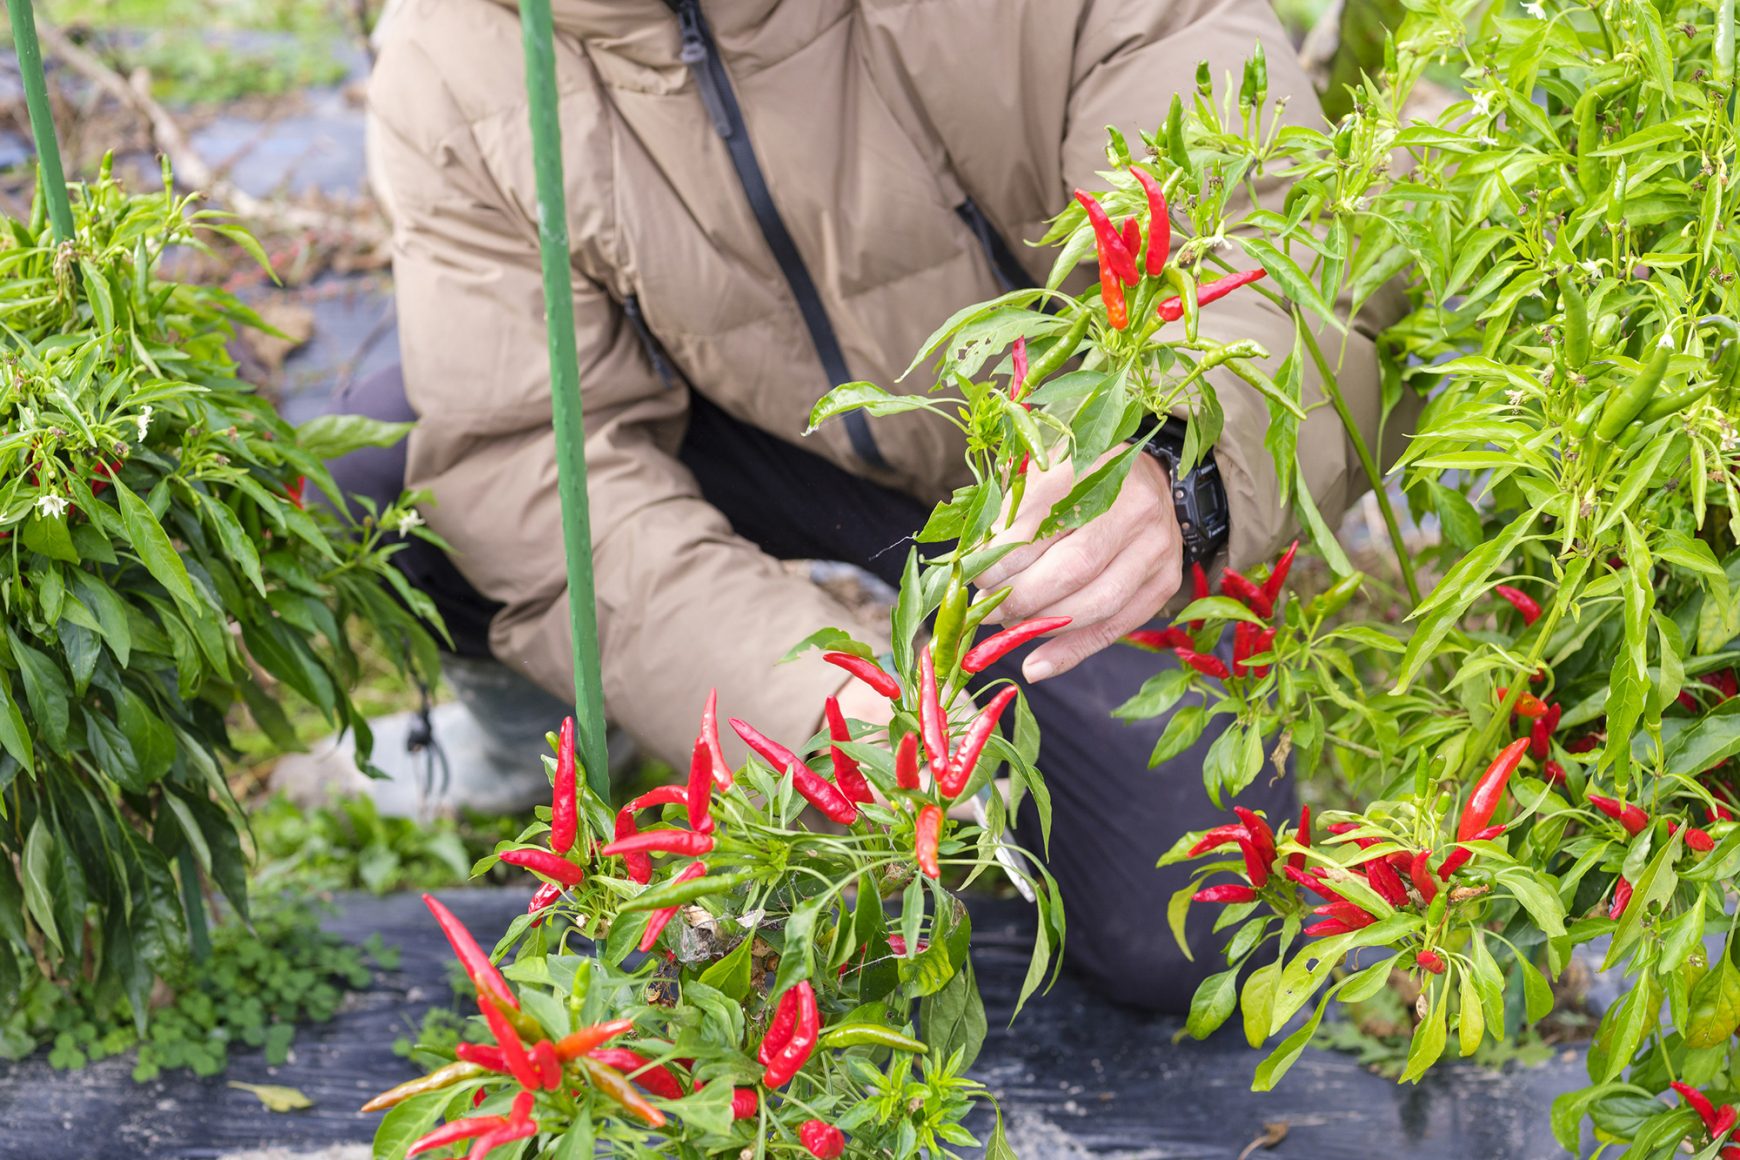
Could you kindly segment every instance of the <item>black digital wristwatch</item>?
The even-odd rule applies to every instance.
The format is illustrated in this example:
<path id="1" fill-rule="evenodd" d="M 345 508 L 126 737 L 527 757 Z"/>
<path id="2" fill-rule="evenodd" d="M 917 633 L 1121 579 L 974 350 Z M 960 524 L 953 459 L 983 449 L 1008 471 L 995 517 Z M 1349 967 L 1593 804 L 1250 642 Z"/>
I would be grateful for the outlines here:
<path id="1" fill-rule="evenodd" d="M 1225 488 L 1211 448 L 1204 450 L 1198 463 L 1182 476 L 1179 471 L 1187 429 L 1186 421 L 1170 416 L 1158 432 L 1143 445 L 1143 450 L 1167 466 L 1175 512 L 1184 546 L 1184 565 L 1208 564 L 1227 542 L 1230 526 L 1230 510 Z"/>

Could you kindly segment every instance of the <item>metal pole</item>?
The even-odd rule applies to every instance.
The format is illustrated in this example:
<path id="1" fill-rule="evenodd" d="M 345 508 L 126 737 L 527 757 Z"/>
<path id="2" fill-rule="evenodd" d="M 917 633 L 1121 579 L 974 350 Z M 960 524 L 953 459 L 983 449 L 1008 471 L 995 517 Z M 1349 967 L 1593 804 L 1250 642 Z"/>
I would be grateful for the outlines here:
<path id="1" fill-rule="evenodd" d="M 570 261 L 554 61 L 553 31 L 550 0 L 522 0 L 520 6 L 533 146 L 561 510 L 569 586 L 569 603 L 573 639 L 578 742 L 590 787 L 603 798 L 609 793 L 584 444 L 584 428 L 573 313 Z"/>
<path id="2" fill-rule="evenodd" d="M 42 187 L 55 242 L 65 242 L 72 238 L 74 230 L 73 219 L 48 97 L 44 67 L 36 30 L 31 0 L 6 0 L 16 52 L 38 159 Z"/>

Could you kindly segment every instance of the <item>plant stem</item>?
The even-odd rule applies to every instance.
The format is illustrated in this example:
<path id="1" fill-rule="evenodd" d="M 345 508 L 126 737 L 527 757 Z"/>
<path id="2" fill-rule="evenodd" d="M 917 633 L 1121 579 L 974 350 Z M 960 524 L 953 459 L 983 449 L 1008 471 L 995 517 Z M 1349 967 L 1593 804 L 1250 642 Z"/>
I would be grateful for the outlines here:
<path id="1" fill-rule="evenodd" d="M 58 243 L 69 241 L 74 233 L 73 218 L 48 97 L 44 67 L 34 19 L 32 0 L 7 0 L 8 12 L 37 155 L 43 196 L 46 200 L 54 240 Z"/>
<path id="2" fill-rule="evenodd" d="M 1311 327 L 1303 325 L 1300 330 L 1319 373 L 1323 391 L 1334 407 L 1356 452 L 1379 507 L 1396 554 L 1397 563 L 1414 607 L 1419 606 L 1422 596 L 1412 562 L 1408 555 L 1393 506 L 1388 495 L 1382 473 L 1365 441 L 1357 423 L 1351 413 L 1334 374 L 1328 365 Z"/>
<path id="3" fill-rule="evenodd" d="M 601 797 L 608 798 L 609 786 L 584 442 L 585 435 L 573 313 L 570 256 L 567 231 L 550 0 L 523 0 L 520 4 L 538 205 L 540 251 L 547 325 L 560 502 L 569 587 L 568 599 L 572 632 L 577 730 L 589 785 Z"/>

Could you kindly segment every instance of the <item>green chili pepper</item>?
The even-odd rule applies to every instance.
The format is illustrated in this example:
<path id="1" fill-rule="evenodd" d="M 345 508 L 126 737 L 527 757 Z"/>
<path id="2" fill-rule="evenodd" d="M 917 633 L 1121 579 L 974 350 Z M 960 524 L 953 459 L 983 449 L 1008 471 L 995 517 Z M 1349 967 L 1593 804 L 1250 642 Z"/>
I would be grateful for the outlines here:
<path id="1" fill-rule="evenodd" d="M 1599 394 L 1582 406 L 1566 427 L 1567 432 L 1574 440 L 1581 440 L 1594 422 L 1607 400 Z"/>
<path id="2" fill-rule="evenodd" d="M 1266 60 L 1266 54 L 1262 44 L 1258 42 L 1254 48 L 1252 62 L 1255 84 L 1255 99 L 1254 104 L 1260 107 L 1265 102 L 1268 85 L 1268 78 Z"/>
<path id="3" fill-rule="evenodd" d="M 1169 109 L 1165 131 L 1168 155 L 1173 165 L 1181 169 L 1188 169 L 1190 165 L 1190 157 L 1185 141 L 1183 125 L 1183 108 L 1181 98 L 1175 93 Z"/>
<path id="4" fill-rule="evenodd" d="M 935 618 L 933 657 L 937 671 L 942 674 L 952 674 L 959 656 L 963 622 L 971 593 L 956 563 Z"/>
<path id="5" fill-rule="evenodd" d="M 1679 413 L 1710 394 L 1714 383 L 1705 383 L 1657 397 L 1638 415 L 1638 425 L 1642 426 Z"/>
<path id="6" fill-rule="evenodd" d="M 1012 590 L 1008 585 L 983 596 L 970 606 L 963 617 L 961 635 L 963 641 L 970 640 L 988 615 L 993 611 L 1005 600 Z"/>
<path id="7" fill-rule="evenodd" d="M 1082 308 L 1078 317 L 1057 341 L 1031 360 L 1022 394 L 1029 394 L 1044 380 L 1058 371 L 1074 354 L 1086 334 L 1092 319 L 1092 311 Z"/>
<path id="8" fill-rule="evenodd" d="M 1627 164 L 1622 160 L 1617 167 L 1604 220 L 1611 231 L 1618 232 L 1623 226 L 1627 192 Z"/>
<path id="9" fill-rule="evenodd" d="M 1654 353 L 1631 384 L 1609 394 L 1599 420 L 1594 429 L 1595 438 L 1604 443 L 1613 441 L 1649 405 L 1665 375 L 1673 354 L 1673 346 L 1658 344 Z"/>
<path id="10" fill-rule="evenodd" d="M 1173 287 L 1182 304 L 1182 317 L 1185 327 L 1186 341 L 1195 343 L 1198 332 L 1199 310 L 1196 279 L 1176 264 L 1166 266 L 1161 277 Z"/>
<path id="11" fill-rule="evenodd" d="M 1199 61 L 1196 72 L 1196 87 L 1199 95 L 1206 97 L 1212 94 L 1213 86 L 1209 63 L 1206 59 Z"/>
<path id="12" fill-rule="evenodd" d="M 1238 95 L 1238 105 L 1241 111 L 1248 112 L 1256 105 L 1256 77 L 1254 60 L 1247 59 L 1244 65 L 1240 89 Z"/>
<path id="13" fill-rule="evenodd" d="M 1428 927 L 1435 927 L 1443 921 L 1447 908 L 1449 895 L 1449 891 L 1440 891 L 1434 897 L 1428 908 L 1426 919 Z"/>
<path id="14" fill-rule="evenodd" d="M 682 881 L 671 880 L 647 890 L 622 904 L 619 910 L 623 913 L 691 904 L 701 898 L 730 891 L 754 877 L 746 871 L 716 876 L 706 875 Z"/>
<path id="15" fill-rule="evenodd" d="M 1603 314 L 1596 322 L 1594 327 L 1593 346 L 1605 350 L 1612 347 L 1620 329 L 1621 319 L 1619 314 Z"/>
<path id="16" fill-rule="evenodd" d="M 443 1089 L 475 1076 L 489 1074 L 487 1069 L 476 1063 L 460 1061 L 442 1067 L 421 1077 L 405 1082 L 374 1097 L 362 1106 L 362 1112 L 375 1112 L 393 1107 L 414 1096 Z"/>
<path id="17" fill-rule="evenodd" d="M 928 1053 L 928 1047 L 925 1043 L 881 1025 L 867 1023 L 838 1026 L 824 1033 L 820 1038 L 818 1046 L 824 1049 L 840 1049 L 861 1046 L 884 1047 L 917 1054 Z"/>
<path id="18" fill-rule="evenodd" d="M 1602 160 L 1594 155 L 1599 146 L 1598 111 L 1602 103 L 1631 85 L 1630 78 L 1622 75 L 1600 82 L 1586 91 L 1579 99 L 1573 109 L 1573 119 L 1577 125 L 1577 150 L 1578 182 L 1586 196 L 1592 198 L 1598 195 L 1601 182 L 1605 172 Z"/>
<path id="19" fill-rule="evenodd" d="M 1576 281 L 1574 273 L 1568 271 L 1560 274 L 1558 280 L 1564 311 L 1564 329 L 1561 349 L 1567 366 L 1574 371 L 1582 368 L 1589 358 L 1591 339 L 1587 301 Z"/>
<path id="20" fill-rule="evenodd" d="M 1333 137 L 1333 149 L 1338 159 L 1346 160 L 1350 157 L 1355 127 L 1353 119 L 1349 117 L 1343 120 L 1336 130 Z"/>
<path id="21" fill-rule="evenodd" d="M 1325 618 L 1333 615 L 1343 609 L 1359 591 L 1365 578 L 1363 573 L 1354 572 L 1340 579 L 1329 588 L 1311 599 L 1306 609 L 1306 615 L 1315 618 Z"/>

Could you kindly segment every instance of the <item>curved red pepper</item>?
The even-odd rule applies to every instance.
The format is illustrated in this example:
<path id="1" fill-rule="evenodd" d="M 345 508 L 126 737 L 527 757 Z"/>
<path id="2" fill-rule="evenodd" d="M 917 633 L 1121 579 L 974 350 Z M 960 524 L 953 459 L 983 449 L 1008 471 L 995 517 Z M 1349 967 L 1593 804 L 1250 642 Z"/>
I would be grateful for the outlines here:
<path id="1" fill-rule="evenodd" d="M 1643 831 L 1649 825 L 1649 815 L 1637 805 L 1623 805 L 1616 800 L 1592 793 L 1586 795 L 1589 803 L 1606 816 L 1619 822 L 1629 835 L 1635 836 Z"/>
<path id="2" fill-rule="evenodd" d="M 1249 832 L 1251 841 L 1263 860 L 1265 868 L 1273 865 L 1277 858 L 1277 848 L 1272 827 L 1262 817 L 1246 807 L 1236 806 L 1232 810 Z"/>
<path id="3" fill-rule="evenodd" d="M 704 736 L 697 736 L 693 746 L 686 795 L 687 817 L 691 828 L 700 832 L 709 832 L 715 827 L 711 815 L 711 802 L 714 785 L 712 758 L 707 746 Z"/>
<path id="4" fill-rule="evenodd" d="M 859 764 L 836 745 L 829 747 L 835 782 L 847 800 L 860 803 L 874 802 L 874 795 L 869 784 L 861 772 Z M 848 742 L 852 740 L 849 727 L 836 697 L 830 695 L 825 701 L 825 715 L 831 740 L 835 742 Z"/>
<path id="5" fill-rule="evenodd" d="M 1028 349 L 1025 336 L 1018 336 L 1013 343 L 1011 353 L 1011 373 L 1009 397 L 1014 401 L 1021 398 L 1029 371 Z"/>
<path id="6" fill-rule="evenodd" d="M 795 988 L 789 988 L 781 997 L 758 1050 L 758 1060 L 765 1066 L 771 1064 L 776 1055 L 788 1042 L 796 1023 L 798 994 Z"/>
<path id="7" fill-rule="evenodd" d="M 918 735 L 909 733 L 902 737 L 896 752 L 895 763 L 895 777 L 897 788 L 904 790 L 918 790 L 920 786 L 918 755 Z"/>
<path id="8" fill-rule="evenodd" d="M 1145 261 L 1146 274 L 1157 275 L 1162 273 L 1169 258 L 1171 231 L 1169 211 L 1162 187 L 1156 179 L 1141 168 L 1133 167 L 1131 171 L 1144 190 L 1148 201 L 1150 216 L 1148 250 Z"/>
<path id="9" fill-rule="evenodd" d="M 1019 693 L 1015 685 L 1004 687 L 972 721 L 963 735 L 959 746 L 950 759 L 945 773 L 938 783 L 939 790 L 949 798 L 957 797 L 968 785 L 981 755 L 1003 712 Z"/>
<path id="10" fill-rule="evenodd" d="M 941 808 L 934 804 L 927 804 L 921 808 L 915 824 L 915 859 L 922 873 L 933 880 L 940 876 L 940 867 L 938 861 L 938 847 L 943 816 Z"/>
<path id="11" fill-rule="evenodd" d="M 1266 270 L 1259 268 L 1227 275 L 1198 287 L 1197 299 L 1199 307 L 1209 304 L 1244 286 L 1266 277 Z M 1160 302 L 1157 313 L 1165 321 L 1176 321 L 1183 316 L 1183 304 L 1181 298 L 1173 297 Z"/>
<path id="12" fill-rule="evenodd" d="M 1435 899 L 1438 890 L 1438 886 L 1432 875 L 1428 864 L 1432 851 L 1426 848 L 1413 855 L 1409 865 L 1409 876 L 1424 903 L 1429 904 Z"/>
<path id="13" fill-rule="evenodd" d="M 423 893 L 422 899 L 435 917 L 466 973 L 481 996 L 493 996 L 498 1003 L 517 1011 L 520 1004 L 504 978 L 466 928 L 449 909 L 431 894 Z"/>
<path id="14" fill-rule="evenodd" d="M 1301 807 L 1300 819 L 1294 835 L 1296 841 L 1302 846 L 1308 849 L 1311 845 L 1311 808 L 1306 804 Z M 1297 869 L 1303 869 L 1307 856 L 1301 852 L 1296 852 L 1288 857 L 1288 865 Z"/>
<path id="15" fill-rule="evenodd" d="M 1173 651 L 1182 662 L 1203 675 L 1223 680 L 1229 678 L 1231 674 L 1226 664 L 1216 656 L 1200 653 L 1192 649 L 1178 648 Z"/>
<path id="16" fill-rule="evenodd" d="M 650 951 L 657 942 L 663 931 L 677 914 L 680 907 L 670 906 L 653 911 L 637 949 L 643 953 Z M 673 884 L 687 882 L 705 875 L 707 870 L 705 862 L 697 861 L 687 866 L 669 881 Z"/>
<path id="17" fill-rule="evenodd" d="M 1249 841 L 1250 833 L 1246 827 L 1241 824 L 1227 824 L 1209 828 L 1204 835 L 1189 851 L 1189 856 L 1194 857 L 1206 852 L 1237 841 Z"/>
<path id="18" fill-rule="evenodd" d="M 799 1139 L 804 1148 L 818 1160 L 836 1160 L 844 1151 L 844 1135 L 838 1127 L 820 1120 L 812 1119 L 801 1124 L 799 1131 Z"/>
<path id="19" fill-rule="evenodd" d="M 1622 917 L 1631 900 L 1633 893 L 1633 887 L 1629 880 L 1622 876 L 1617 879 L 1613 898 L 1609 911 L 1609 918 L 1616 920 Z"/>
<path id="20" fill-rule="evenodd" d="M 722 790 L 729 790 L 734 784 L 734 775 L 724 758 L 717 723 L 717 688 L 710 690 L 702 715 L 701 736 L 707 745 L 713 765 L 713 774 L 716 787 Z"/>
<path id="21" fill-rule="evenodd" d="M 1278 600 L 1283 586 L 1293 564 L 1299 545 L 1299 540 L 1295 539 L 1282 553 L 1270 574 L 1263 584 L 1263 591 L 1272 604 Z"/>
<path id="22" fill-rule="evenodd" d="M 1200 562 L 1193 562 L 1191 566 L 1192 584 L 1192 602 L 1206 598 L 1211 594 L 1209 582 L 1206 571 Z M 1204 623 L 1201 619 L 1190 622 L 1189 627 L 1192 632 L 1196 632 L 1202 629 Z"/>
<path id="23" fill-rule="evenodd" d="M 1416 953 L 1416 962 L 1419 967 L 1431 973 L 1439 975 L 1445 973 L 1446 965 L 1441 957 L 1436 952 L 1429 950 L 1422 950 Z"/>
<path id="24" fill-rule="evenodd" d="M 1113 329 L 1122 330 L 1128 327 L 1128 312 L 1123 283 L 1119 280 L 1105 247 L 1102 243 L 1097 249 L 1101 293 L 1109 324 Z"/>
<path id="25" fill-rule="evenodd" d="M 522 1087 L 532 1091 L 540 1090 L 540 1079 L 515 1029 L 489 994 L 480 992 L 478 996 L 479 1006 L 503 1056 L 507 1070 Z"/>
<path id="26" fill-rule="evenodd" d="M 961 660 L 960 666 L 966 673 L 977 674 L 1020 646 L 1044 634 L 1059 630 L 1071 623 L 1071 617 L 1049 617 L 1028 620 L 993 635 L 969 650 Z"/>
<path id="27" fill-rule="evenodd" d="M 1408 904 L 1406 888 L 1396 871 L 1386 860 L 1377 859 L 1364 864 L 1368 881 L 1376 892 L 1393 907 L 1402 907 Z"/>
<path id="28" fill-rule="evenodd" d="M 636 851 L 628 851 L 622 854 L 625 866 L 625 871 L 632 881 L 644 885 L 651 881 L 652 865 L 649 857 L 644 853 Z M 637 836 L 639 832 L 633 813 L 630 809 L 626 808 L 617 814 L 613 835 L 618 842 Z"/>
<path id="29" fill-rule="evenodd" d="M 1183 629 L 1176 627 L 1168 627 L 1163 629 L 1141 629 L 1130 632 L 1122 638 L 1123 642 L 1153 651 L 1166 651 L 1181 647 L 1194 649 L 1195 643 L 1191 635 Z"/>
<path id="30" fill-rule="evenodd" d="M 1238 884 L 1222 884 L 1205 888 L 1196 892 L 1192 897 L 1193 901 L 1203 903 L 1232 904 L 1252 902 L 1259 897 L 1257 890 L 1249 886 Z"/>
<path id="31" fill-rule="evenodd" d="M 858 819 L 859 813 L 856 805 L 836 786 L 802 763 L 797 763 L 788 768 L 797 792 L 829 819 L 839 824 L 850 825 Z"/>
<path id="32" fill-rule="evenodd" d="M 1263 589 L 1241 573 L 1231 568 L 1223 569 L 1220 585 L 1222 593 L 1237 600 L 1265 619 L 1273 615 L 1273 602 Z"/>
<path id="33" fill-rule="evenodd" d="M 680 1082 L 666 1066 L 652 1063 L 645 1057 L 627 1048 L 602 1048 L 587 1052 L 589 1058 L 623 1073 L 651 1094 L 669 1100 L 682 1099 L 685 1093 Z"/>
<path id="34" fill-rule="evenodd" d="M 1376 921 L 1376 917 L 1355 903 L 1345 900 L 1336 900 L 1313 908 L 1312 913 L 1332 918 L 1345 924 L 1353 930 L 1370 925 Z"/>
<path id="35" fill-rule="evenodd" d="M 1474 851 L 1466 846 L 1457 846 L 1446 858 L 1440 866 L 1438 873 L 1440 879 L 1446 882 L 1464 865 L 1472 858 Z M 1494 840 L 1504 832 L 1505 827 L 1501 825 L 1488 827 L 1474 834 L 1472 840 Z"/>
<path id="36" fill-rule="evenodd" d="M 461 1061 L 475 1064 L 499 1073 L 506 1073 L 508 1069 L 504 1052 L 500 1047 L 461 1041 L 455 1047 L 456 1058 Z"/>
<path id="37" fill-rule="evenodd" d="M 1520 739 L 1511 743 L 1496 757 L 1478 782 L 1462 813 L 1457 830 L 1457 840 L 1461 842 L 1470 840 L 1489 823 L 1502 798 L 1510 778 L 1520 763 L 1529 743 L 1527 739 Z"/>
<path id="38" fill-rule="evenodd" d="M 407 1157 L 462 1141 L 487 1136 L 494 1132 L 511 1126 L 508 1117 L 494 1116 L 465 1118 L 441 1125 L 416 1140 L 406 1151 Z"/>
<path id="39" fill-rule="evenodd" d="M 578 825 L 575 738 L 575 723 L 573 717 L 566 717 L 562 723 L 558 738 L 557 757 L 552 796 L 551 849 L 558 854 L 565 854 L 572 848 L 577 836 Z"/>
<path id="40" fill-rule="evenodd" d="M 553 1090 L 560 1086 L 562 1074 L 561 1064 L 555 1054 L 553 1045 L 547 1040 L 542 1040 L 533 1046 L 532 1056 L 542 1087 L 547 1090 Z"/>
<path id="41" fill-rule="evenodd" d="M 603 848 L 601 854 L 608 856 L 661 852 L 693 857 L 705 855 L 714 848 L 714 839 L 709 835 L 683 830 L 665 829 L 638 833 L 614 841 Z"/>
<path id="42" fill-rule="evenodd" d="M 632 799 L 621 809 L 619 813 L 635 814 L 647 809 L 669 805 L 682 805 L 686 807 L 689 800 L 688 793 L 685 787 L 676 785 L 666 785 L 657 787 Z"/>
<path id="43" fill-rule="evenodd" d="M 553 905 L 561 895 L 562 887 L 556 883 L 543 883 L 534 893 L 528 902 L 527 914 L 534 914 Z M 531 925 L 536 926 L 541 923 L 543 919 L 539 919 Z"/>
<path id="44" fill-rule="evenodd" d="M 1526 626 L 1532 626 L 1540 617 L 1542 610 L 1537 600 L 1514 586 L 1506 585 L 1497 585 L 1494 589 L 1495 593 L 1512 605 L 1521 616 Z"/>
<path id="45" fill-rule="evenodd" d="M 1676 1081 L 1670 1084 L 1671 1089 L 1679 1094 L 1687 1106 L 1696 1112 L 1708 1130 L 1714 1134 L 1714 1125 L 1716 1121 L 1716 1111 L 1711 1101 L 1699 1090 L 1685 1083 Z"/>
<path id="46" fill-rule="evenodd" d="M 851 654 L 839 652 L 828 652 L 822 657 L 825 661 L 842 669 L 867 685 L 876 692 L 891 700 L 898 700 L 902 693 L 897 681 L 871 660 Z"/>
<path id="47" fill-rule="evenodd" d="M 747 723 L 737 718 L 731 718 L 728 723 L 756 755 L 762 758 L 776 773 L 784 773 L 793 766 L 805 764 L 801 758 L 793 751 L 768 737 Z"/>
<path id="48" fill-rule="evenodd" d="M 812 986 L 806 979 L 795 984 L 792 989 L 797 991 L 795 1022 L 789 1037 L 767 1066 L 763 1076 L 763 1084 L 771 1088 L 782 1086 L 802 1067 L 812 1053 L 819 1035 L 820 1019 Z"/>
<path id="49" fill-rule="evenodd" d="M 629 1032 L 633 1026 L 633 1019 L 624 1017 L 603 1022 L 578 1029 L 555 1043 L 555 1052 L 558 1059 L 565 1062 L 581 1057 L 610 1038 Z"/>
<path id="50" fill-rule="evenodd" d="M 1073 192 L 1075 199 L 1083 206 L 1095 235 L 1102 266 L 1112 274 L 1118 283 L 1133 285 L 1140 279 L 1134 254 L 1129 247 L 1124 236 L 1093 197 L 1079 188 Z M 1122 285 L 1118 289 L 1120 302 L 1122 298 Z"/>
<path id="51" fill-rule="evenodd" d="M 503 852 L 498 858 L 501 862 L 527 869 L 540 874 L 564 886 L 573 886 L 579 884 L 584 876 L 582 869 L 565 858 L 545 850 L 526 848 Z"/>

